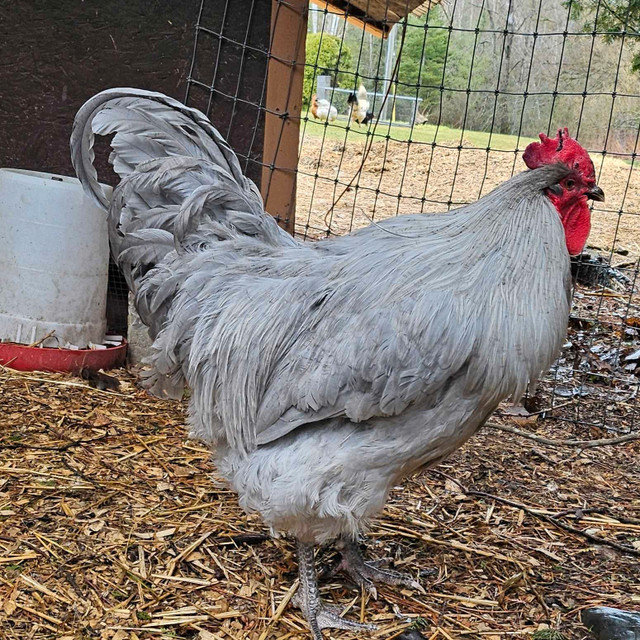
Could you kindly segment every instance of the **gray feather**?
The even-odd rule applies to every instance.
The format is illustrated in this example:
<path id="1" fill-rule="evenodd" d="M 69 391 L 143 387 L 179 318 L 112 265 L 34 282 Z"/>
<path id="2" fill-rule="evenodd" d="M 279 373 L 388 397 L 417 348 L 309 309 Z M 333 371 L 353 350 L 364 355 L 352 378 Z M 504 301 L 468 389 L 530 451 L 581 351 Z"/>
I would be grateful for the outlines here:
<path id="1" fill-rule="evenodd" d="M 242 176 L 234 154 L 202 114 L 159 94 L 118 88 L 93 97 L 78 113 L 72 139 L 73 163 L 87 192 L 109 209 L 110 238 L 116 255 L 136 293 L 136 304 L 154 339 L 149 385 L 154 392 L 179 398 L 185 381 L 191 386 L 190 419 L 193 434 L 215 444 L 218 467 L 238 493 L 243 508 L 259 511 L 267 524 L 305 540 L 322 542 L 340 534 L 353 535 L 382 507 L 389 490 L 399 478 L 442 459 L 475 433 L 502 399 L 519 397 L 551 364 L 564 340 L 569 306 L 569 264 L 562 225 L 544 190 L 569 174 L 565 166 L 547 166 L 515 176 L 475 204 L 445 214 L 399 216 L 347 236 L 310 244 L 299 243 L 283 232 L 263 209 L 256 187 Z M 109 203 L 100 191 L 92 164 L 93 133 L 115 132 L 113 160 L 124 177 Z"/>
<path id="2" fill-rule="evenodd" d="M 256 186 L 243 176 L 237 158 L 226 142 L 203 114 L 165 95 L 148 91 L 124 88 L 107 90 L 98 94 L 85 103 L 76 116 L 71 137 L 71 156 L 76 173 L 96 202 L 104 208 L 108 208 L 108 200 L 98 182 L 93 162 L 94 158 L 92 148 L 95 134 L 105 135 L 116 132 L 114 154 L 114 165 L 118 165 L 123 175 L 128 175 L 133 168 L 145 160 L 166 156 L 185 156 L 209 160 L 215 165 L 220 165 L 231 174 L 242 188 L 252 190 L 259 199 Z M 136 136 L 136 150 L 128 145 L 129 136 Z M 120 167 L 119 150 L 125 154 Z"/>

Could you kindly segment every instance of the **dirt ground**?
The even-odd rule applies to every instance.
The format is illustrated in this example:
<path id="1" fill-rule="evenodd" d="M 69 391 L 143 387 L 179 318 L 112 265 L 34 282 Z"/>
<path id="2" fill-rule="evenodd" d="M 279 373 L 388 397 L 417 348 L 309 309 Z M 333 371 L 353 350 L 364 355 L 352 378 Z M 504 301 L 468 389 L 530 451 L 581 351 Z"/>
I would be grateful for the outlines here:
<path id="1" fill-rule="evenodd" d="M 26 374 L 0 370 L 0 626 L 3 640 L 158 639 L 306 639 L 305 626 L 297 611 L 283 604 L 291 597 L 296 575 L 291 541 L 270 539 L 258 518 L 241 513 L 234 495 L 217 480 L 205 446 L 186 438 L 183 404 L 153 399 L 135 386 L 135 377 L 121 370 L 119 393 L 94 390 L 77 378 L 52 374 Z M 363 597 L 341 574 L 322 578 L 323 598 L 344 607 L 347 617 L 377 622 L 379 628 L 372 638 L 398 638 L 411 626 L 432 640 L 532 638 L 579 639 L 587 635 L 579 620 L 580 610 L 593 605 L 640 608 L 640 560 L 619 550 L 625 547 L 640 551 L 640 441 L 605 447 L 550 446 L 488 427 L 437 469 L 396 486 L 382 516 L 374 524 L 368 536 L 370 553 L 418 576 L 428 594 L 380 588 L 377 602 Z M 538 437 L 582 439 L 597 434 L 554 419 L 536 422 L 533 416 L 521 428 Z M 319 553 L 320 562 L 335 563 L 334 553 L 328 548 Z M 334 631 L 330 637 L 347 640 L 355 636 Z M 544 633 L 549 626 L 564 635 Z M 559 527 L 574 527 L 576 534 Z"/>
<path id="2" fill-rule="evenodd" d="M 339 235 L 368 224 L 372 214 L 378 220 L 401 213 L 432 212 L 445 211 L 449 202 L 453 208 L 476 200 L 518 171 L 525 169 L 520 153 L 437 147 L 428 144 L 375 140 L 361 172 L 346 193 L 345 188 L 357 174 L 362 162 L 365 142 L 350 143 L 345 149 L 342 141 L 314 136 L 305 136 L 301 150 L 300 171 L 297 195 L 296 229 L 300 234 L 315 238 L 326 237 L 327 231 Z M 620 158 L 609 156 L 593 156 L 598 182 L 606 194 L 606 203 L 595 203 L 589 244 L 607 252 L 613 249 L 627 250 L 632 258 L 640 258 L 640 172 Z M 331 211 L 332 203 L 342 194 L 340 200 Z"/>

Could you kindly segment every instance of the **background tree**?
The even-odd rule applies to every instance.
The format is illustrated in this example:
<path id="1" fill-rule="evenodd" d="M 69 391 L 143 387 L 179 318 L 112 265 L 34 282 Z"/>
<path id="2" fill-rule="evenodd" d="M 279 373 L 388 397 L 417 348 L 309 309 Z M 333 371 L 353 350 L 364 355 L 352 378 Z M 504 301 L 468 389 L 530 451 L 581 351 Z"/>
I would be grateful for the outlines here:
<path id="1" fill-rule="evenodd" d="M 420 18 L 409 16 L 403 48 L 399 53 L 400 57 L 397 92 L 406 95 L 413 95 L 423 99 L 422 111 L 430 111 L 439 103 L 447 48 L 448 32 L 444 25 L 444 21 L 440 11 L 436 9 L 430 12 L 427 23 L 427 15 Z"/>
<path id="2" fill-rule="evenodd" d="M 322 75 L 332 76 L 332 86 L 340 86 L 341 82 L 347 84 L 352 75 L 348 75 L 352 70 L 352 56 L 350 48 L 342 38 L 322 32 L 308 33 L 306 43 L 306 64 L 304 73 L 303 96 L 303 101 L 305 105 L 309 104 L 312 95 L 316 92 L 317 76 Z"/>
<path id="3" fill-rule="evenodd" d="M 635 39 L 640 35 L 640 0 L 572 0 L 565 5 L 574 9 L 574 18 L 579 19 L 582 15 L 587 14 L 595 20 L 584 25 L 584 29 L 588 31 L 594 30 L 605 33 L 604 37 L 607 42 L 631 36 Z M 640 52 L 635 52 L 632 61 L 632 71 L 640 71 Z"/>
<path id="4" fill-rule="evenodd" d="M 517 135 L 530 138 L 566 125 L 589 149 L 634 152 L 640 119 L 640 97 L 638 93 L 638 76 L 632 69 L 640 70 L 640 0 L 456 0 L 441 3 L 421 18 L 409 17 L 403 47 L 399 51 L 401 24 L 396 42 L 400 59 L 396 94 L 423 98 L 421 110 L 428 112 L 430 122 L 455 128 Z M 373 92 L 385 93 L 385 64 L 388 42 L 319 10 L 315 20 L 315 28 L 324 30 L 318 73 L 329 73 L 341 87 L 354 90 L 361 81 L 370 93 L 374 113 L 378 109 L 380 97 L 373 104 Z M 320 39 L 319 32 L 308 45 L 305 99 L 313 93 L 314 67 Z M 343 94 L 333 94 L 339 113 L 348 113 Z M 409 120 L 410 109 L 396 109 L 398 120 Z M 341 41 L 344 57 L 337 61 Z"/>

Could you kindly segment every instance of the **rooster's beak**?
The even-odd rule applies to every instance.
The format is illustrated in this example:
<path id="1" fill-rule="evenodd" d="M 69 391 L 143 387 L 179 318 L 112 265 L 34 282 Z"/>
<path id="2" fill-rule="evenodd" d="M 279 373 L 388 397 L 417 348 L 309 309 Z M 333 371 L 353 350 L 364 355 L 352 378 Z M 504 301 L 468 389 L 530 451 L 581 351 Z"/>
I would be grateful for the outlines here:
<path id="1" fill-rule="evenodd" d="M 601 188 L 596 185 L 590 189 L 585 193 L 587 199 L 591 199 L 595 201 L 599 201 L 601 202 L 605 200 L 605 196 L 604 192 Z"/>

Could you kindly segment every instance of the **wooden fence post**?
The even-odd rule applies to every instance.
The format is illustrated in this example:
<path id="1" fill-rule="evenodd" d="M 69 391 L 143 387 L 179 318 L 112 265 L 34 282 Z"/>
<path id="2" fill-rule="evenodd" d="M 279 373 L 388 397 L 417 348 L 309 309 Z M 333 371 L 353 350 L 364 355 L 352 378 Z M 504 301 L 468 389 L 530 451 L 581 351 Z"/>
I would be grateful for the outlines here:
<path id="1" fill-rule="evenodd" d="M 280 225 L 292 234 L 295 230 L 296 174 L 298 162 L 299 133 L 302 101 L 308 10 L 308 0 L 272 0 L 271 43 L 267 80 L 264 147 L 263 151 L 262 192 L 266 210 L 278 220 Z"/>

